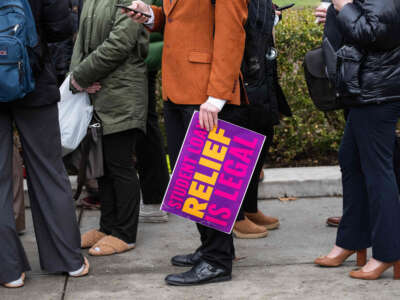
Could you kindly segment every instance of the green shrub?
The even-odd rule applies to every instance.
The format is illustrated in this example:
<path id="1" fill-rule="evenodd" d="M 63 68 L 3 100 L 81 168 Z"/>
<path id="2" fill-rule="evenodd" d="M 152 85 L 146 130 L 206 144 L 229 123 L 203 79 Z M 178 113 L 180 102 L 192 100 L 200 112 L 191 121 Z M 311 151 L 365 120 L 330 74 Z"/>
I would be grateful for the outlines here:
<path id="1" fill-rule="evenodd" d="M 313 9 L 307 9 L 291 10 L 285 13 L 283 20 L 276 29 L 276 46 L 279 52 L 278 62 L 279 66 L 280 82 L 293 112 L 293 118 L 284 118 L 276 130 L 274 145 L 271 151 L 271 165 L 276 162 L 280 165 L 312 165 L 336 163 L 336 156 L 343 130 L 343 115 L 341 111 L 324 114 L 316 109 L 309 96 L 304 78 L 303 61 L 306 52 L 321 45 L 322 36 L 322 26 L 316 25 Z"/>

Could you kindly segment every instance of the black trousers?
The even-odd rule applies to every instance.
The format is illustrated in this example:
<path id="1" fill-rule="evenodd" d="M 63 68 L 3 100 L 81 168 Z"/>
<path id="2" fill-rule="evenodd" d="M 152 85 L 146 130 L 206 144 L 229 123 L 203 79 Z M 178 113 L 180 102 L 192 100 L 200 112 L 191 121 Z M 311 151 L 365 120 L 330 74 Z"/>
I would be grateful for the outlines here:
<path id="1" fill-rule="evenodd" d="M 135 146 L 141 130 L 133 129 L 117 133 L 103 136 L 104 176 L 98 179 L 101 207 L 100 230 L 104 233 L 118 238 L 128 243 L 135 243 L 137 235 L 140 204 L 140 192 L 139 181 L 133 161 L 133 155 Z"/>
<path id="2" fill-rule="evenodd" d="M 159 127 L 158 116 L 156 110 L 156 97 L 155 93 L 157 72 L 149 72 L 148 77 L 149 98 L 148 105 L 147 131 L 146 135 L 142 132 L 136 146 L 137 168 L 139 175 L 140 183 L 144 204 L 161 204 L 165 192 L 169 182 L 169 175 L 163 143 L 163 138 Z"/>
<path id="3" fill-rule="evenodd" d="M 235 256 L 235 252 L 232 235 L 223 233 L 197 223 L 197 227 L 201 236 L 201 246 L 197 249 L 202 252 L 202 258 L 206 261 L 215 266 L 222 267 L 229 271 L 232 271 L 232 261 Z M 171 166 L 175 165 L 183 141 L 193 113 L 195 110 L 199 110 L 199 106 L 193 105 L 178 105 L 169 101 L 164 103 L 164 115 L 166 123 L 168 146 L 168 152 L 170 156 Z M 231 105 L 226 105 L 219 114 L 219 118 L 243 127 L 248 121 L 246 115 L 241 107 L 235 107 Z"/>
<path id="4" fill-rule="evenodd" d="M 343 193 L 343 216 L 338 230 L 336 244 L 344 249 L 355 250 L 367 248 L 372 246 L 373 257 L 379 261 L 390 262 L 400 260 L 400 202 L 394 169 L 393 158 L 395 147 L 396 127 L 400 114 L 400 102 L 366 106 L 350 109 L 339 153 L 339 159 L 342 173 Z"/>
<path id="5" fill-rule="evenodd" d="M 257 130 L 257 132 L 266 136 L 266 139 L 259 158 L 254 171 L 250 182 L 241 208 L 237 217 L 237 221 L 244 220 L 244 213 L 256 213 L 258 210 L 258 195 L 259 177 L 264 164 L 265 160 L 273 141 L 274 130 L 271 125 L 263 130 Z"/>
<path id="6" fill-rule="evenodd" d="M 34 108 L 18 107 L 12 104 L 5 105 L 1 103 L 0 108 L 0 216 L 0 283 L 5 283 L 18 279 L 22 273 L 31 269 L 16 230 L 13 211 L 12 176 L 13 130 L 13 121 L 15 123 L 21 138 L 24 160 L 27 172 L 28 187 L 34 226 L 39 253 L 41 267 L 49 272 L 67 272 L 79 269 L 83 263 L 80 247 L 80 233 L 75 213 L 70 184 L 62 160 L 60 134 L 57 104 Z"/>

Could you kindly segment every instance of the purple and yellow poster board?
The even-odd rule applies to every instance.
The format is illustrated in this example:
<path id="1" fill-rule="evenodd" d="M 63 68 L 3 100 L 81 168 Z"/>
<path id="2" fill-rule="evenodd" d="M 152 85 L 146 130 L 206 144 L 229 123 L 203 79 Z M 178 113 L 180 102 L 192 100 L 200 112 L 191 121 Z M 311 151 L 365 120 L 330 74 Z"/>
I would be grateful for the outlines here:
<path id="1" fill-rule="evenodd" d="M 199 124 L 199 113 L 195 111 L 189 127 L 161 207 L 165 211 L 188 219 L 226 233 L 231 233 L 235 221 L 240 208 L 265 140 L 265 136 L 221 120 L 218 121 L 218 128 L 209 132 L 201 128 Z"/>

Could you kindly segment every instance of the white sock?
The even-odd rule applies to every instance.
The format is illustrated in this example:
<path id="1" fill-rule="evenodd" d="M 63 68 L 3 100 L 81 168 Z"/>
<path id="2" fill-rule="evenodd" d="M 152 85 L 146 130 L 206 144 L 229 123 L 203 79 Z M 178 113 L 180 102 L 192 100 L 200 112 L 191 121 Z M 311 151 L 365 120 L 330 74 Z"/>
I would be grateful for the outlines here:
<path id="1" fill-rule="evenodd" d="M 69 273 L 70 276 L 75 276 L 79 274 L 84 270 L 85 266 L 85 264 L 83 264 L 78 270 L 70 272 Z"/>
<path id="2" fill-rule="evenodd" d="M 21 277 L 18 279 L 14 281 L 8 283 L 9 285 L 16 286 L 23 284 L 22 274 Z"/>

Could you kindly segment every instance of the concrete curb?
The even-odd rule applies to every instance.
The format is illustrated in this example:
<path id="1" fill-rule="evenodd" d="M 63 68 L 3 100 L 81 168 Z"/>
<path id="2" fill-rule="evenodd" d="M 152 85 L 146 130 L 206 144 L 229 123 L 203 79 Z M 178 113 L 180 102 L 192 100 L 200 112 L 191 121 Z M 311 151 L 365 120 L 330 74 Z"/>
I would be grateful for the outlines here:
<path id="1" fill-rule="evenodd" d="M 296 197 L 300 198 L 313 197 L 324 197 L 341 196 L 342 194 L 341 174 L 339 166 L 331 166 L 327 167 L 312 167 L 290 168 L 268 169 L 264 169 L 264 180 L 259 187 L 259 199 L 267 199 L 285 197 Z"/>
<path id="2" fill-rule="evenodd" d="M 330 166 L 328 167 L 313 167 L 291 168 L 264 169 L 264 180 L 259 186 L 259 199 L 274 199 L 284 197 L 295 197 L 299 198 L 314 197 L 325 197 L 342 196 L 341 173 L 338 166 Z M 76 176 L 71 176 L 70 179 L 73 191 L 76 191 L 77 181 Z M 28 207 L 29 205 L 27 190 L 27 186 L 25 181 L 24 185 L 25 201 Z"/>

